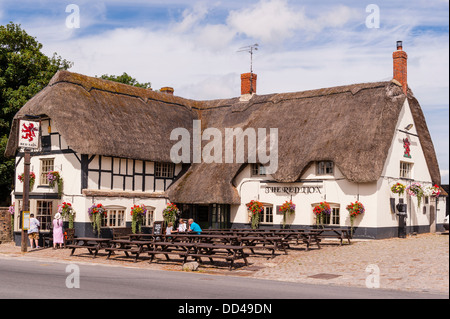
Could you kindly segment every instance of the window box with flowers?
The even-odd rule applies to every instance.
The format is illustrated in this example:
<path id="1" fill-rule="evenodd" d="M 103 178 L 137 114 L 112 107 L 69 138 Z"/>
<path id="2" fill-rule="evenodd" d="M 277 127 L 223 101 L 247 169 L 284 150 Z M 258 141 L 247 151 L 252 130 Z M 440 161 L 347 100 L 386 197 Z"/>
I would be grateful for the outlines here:
<path id="1" fill-rule="evenodd" d="M 251 224 L 251 228 L 256 230 L 259 226 L 260 220 L 261 220 L 261 216 L 260 216 L 264 209 L 263 205 L 260 201 L 253 200 L 252 201 L 246 204 L 246 206 L 249 212 L 249 217 Z"/>
<path id="2" fill-rule="evenodd" d="M 100 237 L 101 226 L 102 220 L 103 215 L 106 215 L 106 211 L 102 204 L 94 204 L 88 209 L 88 213 L 92 220 L 92 224 L 94 232 L 97 232 L 97 236 Z"/>

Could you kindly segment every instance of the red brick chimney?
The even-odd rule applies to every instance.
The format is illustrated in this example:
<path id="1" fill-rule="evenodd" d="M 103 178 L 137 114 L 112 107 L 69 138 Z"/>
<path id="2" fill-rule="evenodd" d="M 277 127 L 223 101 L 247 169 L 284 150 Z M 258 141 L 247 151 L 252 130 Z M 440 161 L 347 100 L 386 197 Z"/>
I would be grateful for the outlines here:
<path id="1" fill-rule="evenodd" d="M 174 94 L 174 89 L 171 87 L 162 87 L 160 90 L 160 92 L 172 95 Z"/>
<path id="2" fill-rule="evenodd" d="M 241 95 L 251 94 L 255 94 L 256 93 L 256 89 L 257 75 L 253 73 L 243 73 L 245 74 L 241 74 Z"/>
<path id="3" fill-rule="evenodd" d="M 408 86 L 407 83 L 407 57 L 408 59 L 407 53 L 403 50 L 402 45 L 402 41 L 397 41 L 397 51 L 393 52 L 393 78 L 399 82 L 402 86 L 403 91 L 406 95 Z"/>

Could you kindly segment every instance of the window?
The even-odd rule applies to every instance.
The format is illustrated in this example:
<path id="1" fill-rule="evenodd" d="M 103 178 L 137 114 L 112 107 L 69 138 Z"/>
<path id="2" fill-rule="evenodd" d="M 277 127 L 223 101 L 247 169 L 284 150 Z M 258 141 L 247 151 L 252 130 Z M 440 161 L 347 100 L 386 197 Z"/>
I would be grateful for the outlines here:
<path id="1" fill-rule="evenodd" d="M 174 166 L 174 164 L 172 163 L 162 163 L 156 162 L 155 165 L 155 177 L 166 178 L 173 178 Z"/>
<path id="2" fill-rule="evenodd" d="M 338 207 L 334 207 L 331 205 L 330 204 L 331 210 L 331 214 L 329 215 L 325 215 L 323 219 L 323 224 L 326 225 L 340 225 L 340 208 Z"/>
<path id="3" fill-rule="evenodd" d="M 49 185 L 49 182 L 47 178 L 47 175 L 49 172 L 54 170 L 54 160 L 53 158 L 49 159 L 47 158 L 45 159 L 41 159 L 40 181 L 40 185 Z"/>
<path id="4" fill-rule="evenodd" d="M 35 218 L 39 220 L 40 224 L 40 230 L 50 230 L 52 224 L 53 212 L 53 202 L 51 201 L 44 201 L 38 200 L 37 203 Z"/>
<path id="5" fill-rule="evenodd" d="M 125 227 L 125 208 L 105 208 L 106 212 L 106 215 L 103 215 L 102 220 L 102 227 Z"/>
<path id="6" fill-rule="evenodd" d="M 252 164 L 251 171 L 251 175 L 254 176 L 266 176 L 266 170 L 264 165 L 256 163 L 257 164 Z"/>
<path id="7" fill-rule="evenodd" d="M 331 161 L 319 161 L 321 162 L 317 162 L 317 175 L 332 175 L 334 172 L 334 163 Z"/>
<path id="8" fill-rule="evenodd" d="M 412 168 L 413 164 L 411 163 L 404 162 L 400 162 L 400 178 L 404 178 L 411 179 L 412 177 Z"/>
<path id="9" fill-rule="evenodd" d="M 264 206 L 264 209 L 261 215 L 261 219 L 260 223 L 273 223 L 273 206 Z"/>
<path id="10" fill-rule="evenodd" d="M 145 226 L 149 226 L 152 227 L 154 219 L 154 209 L 156 208 L 150 207 L 146 207 L 147 211 L 147 213 L 145 217 L 144 224 Z"/>

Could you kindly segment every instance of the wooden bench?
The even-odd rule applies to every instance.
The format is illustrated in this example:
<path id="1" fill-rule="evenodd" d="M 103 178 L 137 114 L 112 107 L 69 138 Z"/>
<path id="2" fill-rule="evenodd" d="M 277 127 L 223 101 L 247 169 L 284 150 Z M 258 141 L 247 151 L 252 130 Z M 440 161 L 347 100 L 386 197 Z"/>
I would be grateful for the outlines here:
<path id="1" fill-rule="evenodd" d="M 316 233 L 319 240 L 329 238 L 335 238 L 339 240 L 340 242 L 340 246 L 342 246 L 344 238 L 348 240 L 348 244 L 351 244 L 350 239 L 350 235 L 348 231 L 344 229 L 329 229 L 325 228 L 323 229 L 314 229 L 309 231 L 315 233 Z"/>
<path id="2" fill-rule="evenodd" d="M 131 256 L 128 254 L 134 254 L 135 256 L 134 262 L 137 262 L 138 258 L 139 258 L 140 254 L 144 252 L 145 246 L 150 250 L 153 243 L 153 241 L 134 241 L 123 239 L 118 240 L 111 240 L 111 247 L 104 248 L 108 253 L 107 259 L 109 259 L 111 255 L 117 252 L 124 252 L 127 258 Z"/>
<path id="3" fill-rule="evenodd" d="M 112 228 L 112 232 L 113 240 L 125 239 L 129 239 L 129 237 L 132 233 L 132 229 L 129 227 L 124 227 L 120 228 Z"/>
<path id="4" fill-rule="evenodd" d="M 85 237 L 81 237 L 79 238 L 75 238 L 74 240 L 74 244 L 69 245 L 65 246 L 72 249 L 70 256 L 74 254 L 75 250 L 81 248 L 86 248 L 92 256 L 94 259 L 97 255 L 99 250 L 107 247 L 109 244 L 110 239 L 98 238 Z"/>
<path id="5" fill-rule="evenodd" d="M 201 258 L 207 257 L 213 264 L 215 259 L 226 259 L 229 263 L 229 270 L 232 270 L 235 261 L 239 259 L 243 259 L 246 266 L 248 266 L 248 262 L 246 258 L 247 255 L 244 252 L 244 246 L 229 245 L 219 244 L 215 244 L 197 243 L 195 247 L 197 249 L 193 252 L 188 252 L 186 257 L 191 257 L 198 258 L 198 261 L 201 262 Z"/>

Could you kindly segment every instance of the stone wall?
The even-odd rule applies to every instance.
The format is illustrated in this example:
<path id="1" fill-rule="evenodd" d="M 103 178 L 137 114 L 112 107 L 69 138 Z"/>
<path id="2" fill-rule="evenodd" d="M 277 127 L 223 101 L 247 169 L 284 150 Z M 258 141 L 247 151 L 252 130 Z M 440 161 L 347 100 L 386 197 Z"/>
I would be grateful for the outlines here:
<path id="1" fill-rule="evenodd" d="M 11 231 L 11 215 L 8 210 L 8 207 L 0 207 L 0 243 L 10 241 L 12 240 Z"/>

